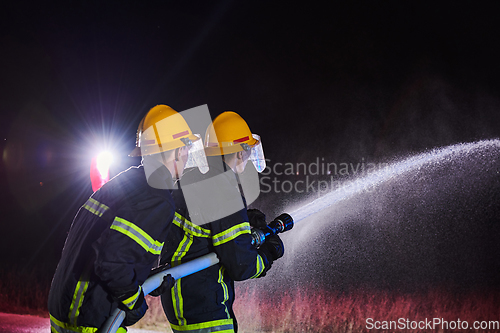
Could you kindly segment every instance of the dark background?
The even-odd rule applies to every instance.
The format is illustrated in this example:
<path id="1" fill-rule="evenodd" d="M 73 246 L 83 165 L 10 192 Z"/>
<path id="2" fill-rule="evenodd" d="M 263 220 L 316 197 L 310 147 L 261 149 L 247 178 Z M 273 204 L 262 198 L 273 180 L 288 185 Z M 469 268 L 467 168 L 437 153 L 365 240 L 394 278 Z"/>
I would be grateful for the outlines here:
<path id="1" fill-rule="evenodd" d="M 0 247 L 2 269 L 28 270 L 41 266 L 52 275 L 74 214 L 91 193 L 88 171 L 91 157 L 102 148 L 114 149 L 120 157 L 111 170 L 112 175 L 140 161 L 125 156 L 134 148 L 136 127 L 147 110 L 157 104 L 167 104 L 179 111 L 207 103 L 213 117 L 226 110 L 235 110 L 245 118 L 254 132 L 261 135 L 270 167 L 277 162 L 315 162 L 318 157 L 335 163 L 384 162 L 455 143 L 497 138 L 500 133 L 500 68 L 499 27 L 495 2 L 427 2 L 375 1 L 317 2 L 155 1 L 74 1 L 43 3 L 17 1 L 3 4 L 0 13 L 1 72 L 0 107 L 2 118 L 0 124 L 2 159 L 0 166 L 2 239 Z M 465 285 L 498 285 L 498 247 L 492 243 L 498 233 L 498 199 L 487 193 L 497 193 L 497 153 L 479 163 L 462 166 L 466 169 L 473 168 L 475 177 L 488 171 L 488 182 L 474 182 L 478 190 L 462 200 L 433 200 L 435 209 L 457 212 L 457 207 L 469 207 L 465 215 L 459 213 L 430 216 L 415 209 L 405 212 L 412 203 L 393 200 L 362 201 L 347 210 L 355 213 L 344 226 L 328 232 L 318 246 L 324 256 L 350 262 L 349 253 L 369 253 L 352 264 L 325 265 L 319 272 L 327 272 L 337 287 L 338 281 L 390 286 L 402 280 L 413 285 L 430 282 L 456 281 Z M 300 193 L 265 193 L 255 202 L 271 216 L 281 213 L 291 201 L 300 203 Z M 421 186 L 431 186 L 417 198 L 454 198 L 455 193 L 468 193 L 468 186 L 456 191 L 440 190 L 457 180 L 435 182 L 431 172 L 417 179 Z M 442 265 L 418 265 L 430 253 L 411 250 L 425 247 L 431 234 L 443 243 L 435 249 Z M 450 242 L 444 241 L 438 227 L 427 228 L 444 219 L 451 231 L 457 218 L 465 225 Z M 480 274 L 457 272 L 445 265 L 453 252 L 453 262 L 477 263 L 481 257 Z M 377 221 L 406 221 L 410 227 L 379 229 L 376 237 L 362 222 L 369 216 L 372 230 Z M 483 208 L 488 206 L 488 227 L 477 228 L 475 220 L 484 223 Z M 373 209 L 401 210 L 399 215 L 373 214 Z M 464 245 L 463 237 L 475 229 L 475 241 Z M 385 191 L 385 198 L 405 196 L 397 190 Z M 405 267 L 423 267 L 416 275 L 413 269 L 399 269 L 398 261 Z M 471 179 L 469 174 L 458 173 L 457 178 Z M 381 253 L 377 249 L 381 242 L 388 248 Z M 382 235 L 391 234 L 391 247 Z M 393 246 L 406 250 L 393 253 Z M 332 241 L 343 246 L 330 248 Z M 370 275 L 361 268 L 369 266 Z M 450 201 L 462 203 L 449 206 Z"/>

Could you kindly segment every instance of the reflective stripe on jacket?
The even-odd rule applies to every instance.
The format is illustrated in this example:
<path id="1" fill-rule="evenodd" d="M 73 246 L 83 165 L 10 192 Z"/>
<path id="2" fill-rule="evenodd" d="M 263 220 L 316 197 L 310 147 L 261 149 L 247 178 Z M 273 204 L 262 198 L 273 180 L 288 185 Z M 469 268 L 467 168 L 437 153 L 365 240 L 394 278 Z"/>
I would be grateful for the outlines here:
<path id="1" fill-rule="evenodd" d="M 251 245 L 251 232 L 246 211 L 246 204 L 241 204 L 244 208 L 235 213 L 212 222 L 200 226 L 190 222 L 188 210 L 190 213 L 193 207 L 186 207 L 181 189 L 174 194 L 176 211 L 169 237 L 163 248 L 161 262 L 175 266 L 214 251 L 220 260 L 219 264 L 177 280 L 169 295 L 162 295 L 162 305 L 174 332 L 236 332 L 236 320 L 232 308 L 234 300 L 234 281 L 244 280 L 259 277 L 267 265 L 267 260 L 259 255 L 255 247 Z M 230 197 L 241 196 L 237 186 L 229 185 L 229 192 Z M 211 163 L 209 174 L 201 177 L 210 177 L 214 169 Z M 191 177 L 189 173 L 183 177 Z M 201 175 L 195 173 L 195 178 Z"/>
<path id="2" fill-rule="evenodd" d="M 139 296 L 139 287 L 148 276 L 151 268 L 156 264 L 164 243 L 175 212 L 175 205 L 170 191 L 155 189 L 148 186 L 143 167 L 133 167 L 116 176 L 92 195 L 77 213 L 66 240 L 61 259 L 56 270 L 49 295 L 48 306 L 51 317 L 52 332 L 95 332 L 119 305 L 110 294 L 128 290 L 138 290 L 123 303 L 131 309 Z"/>

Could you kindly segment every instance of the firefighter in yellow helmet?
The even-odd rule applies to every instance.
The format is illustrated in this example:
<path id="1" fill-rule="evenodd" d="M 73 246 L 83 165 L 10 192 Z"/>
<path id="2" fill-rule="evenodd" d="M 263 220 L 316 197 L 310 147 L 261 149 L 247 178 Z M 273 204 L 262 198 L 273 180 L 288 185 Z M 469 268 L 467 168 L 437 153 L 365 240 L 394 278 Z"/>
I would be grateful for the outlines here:
<path id="1" fill-rule="evenodd" d="M 219 264 L 178 280 L 170 291 L 162 295 L 162 304 L 173 332 L 237 332 L 237 322 L 233 311 L 234 293 L 234 281 L 263 277 L 270 268 L 272 262 L 283 255 L 284 247 L 278 236 L 268 240 L 258 249 L 252 246 L 251 225 L 266 224 L 264 214 L 256 210 L 247 211 L 246 199 L 256 197 L 255 193 L 249 193 L 253 187 L 242 184 L 242 176 L 253 169 L 246 167 L 249 160 L 253 162 L 256 171 L 262 172 L 265 167 L 265 160 L 259 135 L 252 134 L 245 120 L 235 112 L 224 112 L 217 117 L 207 129 L 204 143 L 209 167 L 208 173 L 202 174 L 195 170 L 186 173 L 180 183 L 184 193 L 180 196 L 174 196 L 177 206 L 174 223 L 170 231 L 170 241 L 163 249 L 161 263 L 168 263 L 175 266 L 210 252 L 215 252 L 220 260 Z M 194 193 L 187 193 L 192 188 Z M 183 205 L 184 199 L 188 205 Z M 258 182 L 258 176 L 254 180 Z"/>
<path id="2" fill-rule="evenodd" d="M 138 129 L 136 147 L 130 156 L 143 156 L 143 162 L 140 166 L 127 169 L 106 183 L 89 198 L 79 210 L 71 226 L 50 290 L 48 304 L 52 332 L 96 332 L 117 307 L 125 311 L 124 326 L 132 325 L 142 317 L 148 308 L 141 286 L 148 276 L 152 267 L 157 261 L 167 236 L 167 231 L 174 217 L 175 205 L 171 193 L 174 184 L 182 175 L 190 148 L 196 143 L 200 144 L 201 140 L 191 132 L 190 128 L 181 115 L 167 105 L 159 105 L 152 108 L 141 121 Z M 169 276 L 159 288 L 168 289 L 174 282 Z"/>
<path id="3" fill-rule="evenodd" d="M 265 169 L 266 165 L 261 142 L 259 136 L 251 133 L 250 129 L 244 119 L 235 112 L 226 111 L 216 118 L 207 130 L 205 140 L 205 151 L 207 156 L 225 156 L 224 160 L 232 169 L 236 173 L 241 174 L 245 168 L 247 162 L 250 159 L 259 173 Z"/>

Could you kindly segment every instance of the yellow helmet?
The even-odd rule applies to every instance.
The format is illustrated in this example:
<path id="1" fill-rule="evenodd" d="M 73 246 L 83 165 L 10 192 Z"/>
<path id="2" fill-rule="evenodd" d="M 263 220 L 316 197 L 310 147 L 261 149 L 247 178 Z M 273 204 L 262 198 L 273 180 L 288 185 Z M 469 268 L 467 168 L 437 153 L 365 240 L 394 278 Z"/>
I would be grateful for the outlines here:
<path id="1" fill-rule="evenodd" d="M 151 109 L 141 121 L 138 128 L 136 139 L 136 148 L 128 155 L 133 157 L 150 155 L 168 151 L 184 146 L 188 146 L 200 139 L 193 134 L 189 126 L 182 115 L 167 105 L 157 105 Z"/>
<path id="2" fill-rule="evenodd" d="M 205 137 L 205 155 L 210 156 L 225 155 L 245 150 L 246 151 L 251 150 L 250 158 L 255 166 L 258 172 L 262 172 L 266 167 L 261 141 L 259 136 L 251 132 L 249 127 L 244 119 L 238 114 L 232 111 L 226 111 L 217 116 L 207 129 Z"/>
<path id="3" fill-rule="evenodd" d="M 248 150 L 247 147 L 251 147 L 257 144 L 259 141 L 253 137 L 248 125 L 242 117 L 236 113 L 231 111 L 226 111 L 216 117 L 212 123 L 207 129 L 205 137 L 205 151 L 207 156 L 224 155 L 234 153 L 239 151 Z"/>

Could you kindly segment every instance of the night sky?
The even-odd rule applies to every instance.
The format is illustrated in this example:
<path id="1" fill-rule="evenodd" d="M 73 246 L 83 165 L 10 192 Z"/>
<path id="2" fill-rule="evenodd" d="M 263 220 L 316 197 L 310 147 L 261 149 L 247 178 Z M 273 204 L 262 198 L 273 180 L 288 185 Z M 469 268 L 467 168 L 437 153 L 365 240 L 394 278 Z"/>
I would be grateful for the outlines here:
<path id="1" fill-rule="evenodd" d="M 493 2 L 444 2 L 358 1 L 319 3 L 208 1 L 171 2 L 165 1 L 67 1 L 48 4 L 18 1 L 3 5 L 0 11 L 1 109 L 0 135 L 3 161 L 0 165 L 2 240 L 0 244 L 2 268 L 42 266 L 53 272 L 74 214 L 92 192 L 88 172 L 91 157 L 104 148 L 113 149 L 119 157 L 111 171 L 112 175 L 140 161 L 126 156 L 134 148 L 136 127 L 145 113 L 156 104 L 167 104 L 179 111 L 207 103 L 213 117 L 230 109 L 243 115 L 253 132 L 261 135 L 269 167 L 279 163 L 313 163 L 318 159 L 334 163 L 389 162 L 431 149 L 459 143 L 500 137 L 500 25 Z M 375 281 L 374 286 L 385 286 L 401 280 L 426 283 L 429 275 L 421 276 L 412 267 L 431 252 L 411 250 L 428 246 L 430 237 L 438 263 L 424 272 L 441 275 L 439 282 L 453 280 L 456 272 L 446 264 L 452 252 L 452 262 L 467 262 L 484 273 L 468 275 L 458 282 L 499 284 L 493 273 L 485 273 L 489 268 L 498 270 L 498 248 L 492 240 L 499 232 L 498 198 L 493 195 L 498 189 L 498 152 L 485 159 L 473 159 L 456 170 L 450 161 L 444 174 L 435 170 L 414 176 L 414 181 L 383 188 L 383 196 L 344 204 L 346 224 L 317 240 L 322 253 L 338 263 L 327 267 L 337 281 Z M 255 204 L 272 217 L 304 200 L 314 198 L 317 194 L 281 193 L 263 193 Z M 445 216 L 451 217 L 444 225 L 452 231 L 454 221 L 461 220 L 459 231 L 450 242 L 439 237 L 450 232 L 434 225 Z M 417 184 L 426 189 L 414 198 L 428 201 L 417 210 L 413 201 L 398 200 Z M 269 175 L 294 182 L 307 176 L 301 173 L 292 175 Z M 341 265 L 354 253 L 369 253 L 351 265 Z M 400 227 L 373 227 L 379 221 L 396 221 Z M 401 251 L 378 250 L 372 244 L 389 244 Z M 386 271 L 392 269 L 398 277 L 387 280 Z M 470 186 L 458 185 L 456 180 L 464 178 Z M 353 175 L 334 175 L 341 180 L 350 179 Z M 473 231 L 473 241 L 462 238 Z M 369 217 L 371 227 L 361 224 Z M 397 255 L 403 265 L 394 265 Z M 462 243 L 465 251 L 454 251 Z M 453 180 L 442 176 L 455 173 Z M 473 180 L 486 174 L 479 183 Z M 322 215 L 324 221 L 333 215 Z"/>

